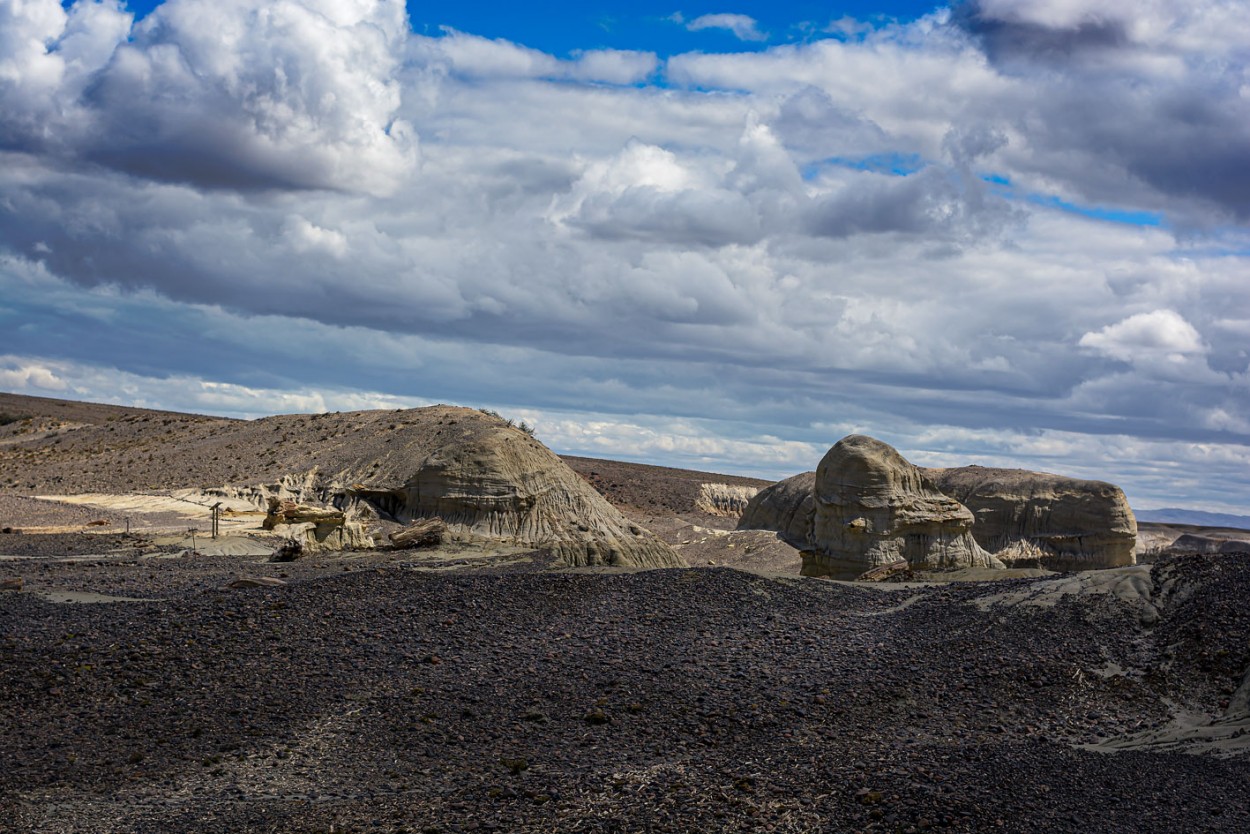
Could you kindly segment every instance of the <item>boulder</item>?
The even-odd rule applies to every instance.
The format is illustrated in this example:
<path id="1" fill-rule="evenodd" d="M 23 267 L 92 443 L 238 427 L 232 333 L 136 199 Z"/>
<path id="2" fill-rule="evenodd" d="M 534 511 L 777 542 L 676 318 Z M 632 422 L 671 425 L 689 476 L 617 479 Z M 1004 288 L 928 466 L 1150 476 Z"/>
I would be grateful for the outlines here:
<path id="1" fill-rule="evenodd" d="M 824 457 L 816 472 L 813 493 L 814 503 L 808 550 L 803 553 L 803 575 L 854 578 L 868 571 L 904 560 L 914 569 L 947 569 L 977 567 L 1002 567 L 1002 563 L 983 550 L 972 537 L 973 515 L 965 506 L 941 492 L 923 473 L 887 444 L 867 436 L 851 435 L 838 442 Z"/>
<path id="2" fill-rule="evenodd" d="M 966 506 L 977 520 L 971 531 L 979 546 L 998 554 L 1008 564 L 1067 571 L 1121 567 L 1135 564 L 1137 525 L 1124 493 L 1113 484 L 1028 471 L 973 466 L 957 468 L 925 470 L 939 490 Z"/>
<path id="3" fill-rule="evenodd" d="M 275 577 L 241 577 L 230 581 L 223 587 L 226 589 L 246 589 L 255 588 L 278 587 L 287 584 L 282 580 Z"/>
<path id="4" fill-rule="evenodd" d="M 301 553 L 305 554 L 326 551 L 361 550 L 374 548 L 373 539 L 366 531 L 363 525 L 357 522 L 347 522 L 339 520 L 331 520 L 323 522 L 295 522 L 287 524 L 279 523 L 271 527 L 272 532 L 285 540 L 297 542 L 302 549 Z"/>
<path id="5" fill-rule="evenodd" d="M 805 472 L 774 484 L 759 491 L 747 504 L 737 526 L 737 530 L 768 530 L 776 532 L 787 543 L 801 550 L 809 549 L 809 537 L 814 504 L 815 472 Z"/>

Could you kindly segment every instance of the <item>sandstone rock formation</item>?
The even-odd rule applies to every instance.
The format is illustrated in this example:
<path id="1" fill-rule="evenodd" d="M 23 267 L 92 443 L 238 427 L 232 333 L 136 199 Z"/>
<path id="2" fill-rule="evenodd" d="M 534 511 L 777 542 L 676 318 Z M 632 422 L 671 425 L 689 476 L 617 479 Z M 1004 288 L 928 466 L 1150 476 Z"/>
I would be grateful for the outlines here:
<path id="1" fill-rule="evenodd" d="M 728 518 L 739 518 L 751 500 L 760 490 L 753 487 L 720 483 L 704 483 L 699 485 L 699 491 L 695 501 L 695 508 L 700 511 L 709 515 Z"/>
<path id="2" fill-rule="evenodd" d="M 338 479 L 352 483 L 345 491 L 348 502 L 362 501 L 373 506 L 384 516 L 403 523 L 436 516 L 451 526 L 480 536 L 546 550 L 572 566 L 603 565 L 643 567 L 684 566 L 684 562 L 671 548 L 626 518 L 539 441 L 500 420 L 468 409 L 433 407 L 442 410 L 429 415 L 457 425 L 458 431 L 444 433 L 444 441 L 430 448 L 423 457 L 400 469 L 393 460 L 364 472 L 354 468 L 341 472 Z"/>
<path id="3" fill-rule="evenodd" d="M 758 492 L 748 503 L 738 523 L 737 530 L 771 530 L 777 532 L 785 542 L 801 550 L 809 549 L 809 540 L 814 503 L 815 472 L 805 472 L 774 484 Z"/>
<path id="4" fill-rule="evenodd" d="M 368 536 L 360 522 L 348 520 L 346 513 L 338 509 L 308 506 L 293 501 L 270 496 L 266 516 L 262 524 L 263 528 L 299 545 L 302 552 L 315 552 L 321 550 L 355 550 L 372 548 L 374 544 L 372 538 Z"/>
<path id="5" fill-rule="evenodd" d="M 1135 564 L 1136 521 L 1122 491 L 1110 483 L 1075 479 L 1046 473 L 970 466 L 959 468 L 925 470 L 939 489 L 967 507 L 977 519 L 971 534 L 984 549 L 997 553 L 1008 565 L 1037 566 L 1054 570 L 1078 570 L 1119 567 Z"/>
<path id="6" fill-rule="evenodd" d="M 825 456 L 817 469 L 813 492 L 814 504 L 809 542 L 811 550 L 804 553 L 803 575 L 826 575 L 853 578 L 869 570 L 903 560 L 915 568 L 934 569 L 977 567 L 1002 567 L 1002 563 L 983 550 L 972 537 L 973 515 L 962 504 L 939 491 L 921 472 L 887 444 L 867 436 L 851 435 L 838 442 Z"/>

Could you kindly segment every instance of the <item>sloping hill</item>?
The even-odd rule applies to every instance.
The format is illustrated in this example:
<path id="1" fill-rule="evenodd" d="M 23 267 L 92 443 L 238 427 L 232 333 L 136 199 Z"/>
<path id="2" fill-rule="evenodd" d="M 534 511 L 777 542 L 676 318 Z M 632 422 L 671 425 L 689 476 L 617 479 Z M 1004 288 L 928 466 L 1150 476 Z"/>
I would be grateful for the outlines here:
<path id="1" fill-rule="evenodd" d="M 284 415 L 249 421 L 69 403 L 4 394 L 0 401 L 0 413 L 9 414 L 0 432 L 0 492 L 23 494 L 111 493 L 184 488 L 256 487 L 293 493 L 296 500 L 355 506 L 364 501 L 380 515 L 402 523 L 434 514 L 473 533 L 551 550 L 569 564 L 614 564 L 649 567 L 682 565 L 673 550 L 624 517 L 541 443 L 494 414 L 452 406 L 310 415 Z"/>

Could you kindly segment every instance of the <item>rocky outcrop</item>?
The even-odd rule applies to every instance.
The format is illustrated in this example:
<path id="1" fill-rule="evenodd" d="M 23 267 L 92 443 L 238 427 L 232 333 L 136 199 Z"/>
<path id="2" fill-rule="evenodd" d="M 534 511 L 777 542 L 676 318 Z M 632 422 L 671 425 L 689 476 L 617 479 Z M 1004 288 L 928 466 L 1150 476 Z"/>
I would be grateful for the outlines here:
<path id="1" fill-rule="evenodd" d="M 748 503 L 737 525 L 737 530 L 769 530 L 777 532 L 786 543 L 801 550 L 809 549 L 809 539 L 814 502 L 815 472 L 805 472 L 779 482 L 759 491 Z"/>
<path id="2" fill-rule="evenodd" d="M 1122 491 L 1112 484 L 1027 471 L 970 466 L 959 468 L 925 470 L 939 489 L 967 507 L 977 519 L 971 534 L 984 549 L 998 553 L 1008 565 L 1037 566 L 1054 570 L 1078 570 L 1120 567 L 1134 564 L 1137 529 L 1135 518 Z"/>
<path id="3" fill-rule="evenodd" d="M 268 512 L 261 526 L 290 542 L 298 544 L 302 552 L 315 552 L 323 550 L 357 550 L 373 548 L 374 543 L 360 522 L 348 520 L 346 513 L 337 509 L 311 506 L 273 497 L 268 499 Z"/>
<path id="4" fill-rule="evenodd" d="M 552 452 L 528 434 L 502 421 L 468 409 L 436 408 L 459 428 L 403 471 L 394 459 L 370 471 L 348 470 L 339 476 L 355 482 L 348 490 L 353 500 L 366 501 L 386 517 L 405 524 L 423 518 L 440 517 L 452 528 L 499 541 L 547 550 L 569 566 L 676 567 L 686 564 L 674 550 L 637 525 L 630 522 Z"/>
<path id="5" fill-rule="evenodd" d="M 720 483 L 701 483 L 695 502 L 695 509 L 709 515 L 727 518 L 739 518 L 751 500 L 758 492 L 758 488 Z"/>
<path id="6" fill-rule="evenodd" d="M 651 568 L 686 565 L 674 550 L 625 517 L 542 443 L 498 416 L 465 407 L 433 406 L 414 410 L 271 418 L 244 425 L 237 430 L 249 434 L 264 430 L 286 440 L 276 453 L 292 468 L 263 483 L 217 490 L 224 496 L 243 499 L 261 508 L 269 504 L 320 507 L 344 517 L 343 533 L 379 520 L 404 524 L 438 516 L 448 524 L 450 538 L 461 536 L 545 550 L 569 566 L 608 565 Z M 335 537 L 317 541 L 324 524 L 312 532 L 300 531 L 302 541 L 313 550 L 335 544 Z M 316 429 L 313 437 L 298 436 L 311 430 Z"/>
<path id="7" fill-rule="evenodd" d="M 909 463 L 891 446 L 868 436 L 852 435 L 836 443 L 817 467 L 813 492 L 814 504 L 809 542 L 811 549 L 803 554 L 803 574 L 853 578 L 875 568 L 901 561 L 920 569 L 943 569 L 977 567 L 1002 567 L 1002 563 L 981 548 L 972 537 L 973 515 L 966 507 L 938 490 L 919 468 Z"/>

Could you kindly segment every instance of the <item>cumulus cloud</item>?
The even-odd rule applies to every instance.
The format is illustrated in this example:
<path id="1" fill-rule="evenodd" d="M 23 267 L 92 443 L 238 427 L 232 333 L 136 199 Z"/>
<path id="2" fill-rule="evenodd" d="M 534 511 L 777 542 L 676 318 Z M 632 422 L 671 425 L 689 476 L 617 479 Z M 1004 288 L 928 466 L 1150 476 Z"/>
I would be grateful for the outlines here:
<path id="1" fill-rule="evenodd" d="M 0 386 L 9 391 L 54 392 L 62 392 L 68 388 L 67 383 L 57 375 L 56 370 L 45 363 L 9 355 L 0 357 Z"/>
<path id="2" fill-rule="evenodd" d="M 743 14 L 725 13 L 714 13 L 701 15 L 685 23 L 687 29 L 691 31 L 701 31 L 711 29 L 722 29 L 730 32 L 741 41 L 766 41 L 768 37 L 767 33 L 761 31 L 758 27 L 758 22 L 753 18 Z"/>
<path id="3" fill-rule="evenodd" d="M 1158 358 L 1177 363 L 1186 361 L 1192 356 L 1204 354 L 1207 350 L 1197 330 L 1174 310 L 1163 309 L 1135 315 L 1105 327 L 1101 331 L 1085 333 L 1078 343 L 1115 359 L 1128 362 L 1140 361 L 1144 357 Z"/>
<path id="4" fill-rule="evenodd" d="M 1250 218 L 1250 97 L 1246 96 L 1245 68 L 1250 54 L 1250 18 L 1234 4 L 1172 0 L 1088 4 L 1057 0 L 1024 4 L 995 0 L 970 0 L 955 7 L 954 23 L 978 41 L 994 64 L 1015 77 L 1050 79 L 1043 92 L 1016 116 L 1016 130 L 1034 171 L 1066 180 L 1071 191 L 1090 199 L 1129 203 L 1145 199 L 1191 223 L 1208 224 Z"/>
<path id="5" fill-rule="evenodd" d="M 4 66 L 0 99 L 18 118 L 6 121 L 6 143 L 13 149 L 35 151 L 58 145 L 66 153 L 143 177 L 225 188 L 334 188 L 378 192 L 391 191 L 415 162 L 418 144 L 412 126 L 395 116 L 402 96 L 396 77 L 408 28 L 403 4 L 392 0 L 346 3 L 335 0 L 291 0 L 262 4 L 246 1 L 169 0 L 131 30 L 131 16 L 115 3 L 75 2 L 67 15 L 55 0 L 4 3 L 12 27 L 6 37 L 14 48 Z"/>
<path id="6" fill-rule="evenodd" d="M 350 396 L 476 403 L 541 417 L 567 449 L 783 476 L 854 427 L 912 451 L 1078 470 L 1158 493 L 1155 471 L 1193 466 L 1199 445 L 1221 462 L 1250 443 L 1245 223 L 1246 42 L 1224 3 L 1122 5 L 973 2 L 905 24 L 839 24 L 843 37 L 731 54 L 573 51 L 562 57 L 468 32 L 412 35 L 395 0 L 171 1 L 137 25 L 118 3 L 0 2 L 0 331 L 6 334 L 5 384 L 33 391 L 36 381 L 104 392 L 114 371 L 151 404 L 246 413 L 335 406 Z M 1213 487 L 1196 484 L 1189 501 L 1220 500 Z M 1250 495 L 1224 462 L 1221 482 Z M 76 382 L 80 366 L 100 370 L 98 382 Z M 581 414 L 602 430 L 578 439 Z"/>

